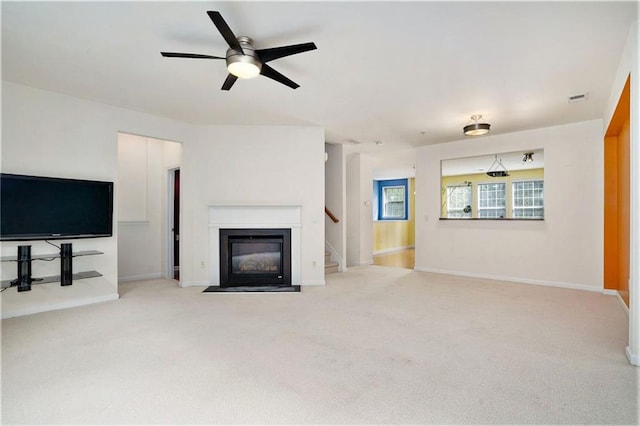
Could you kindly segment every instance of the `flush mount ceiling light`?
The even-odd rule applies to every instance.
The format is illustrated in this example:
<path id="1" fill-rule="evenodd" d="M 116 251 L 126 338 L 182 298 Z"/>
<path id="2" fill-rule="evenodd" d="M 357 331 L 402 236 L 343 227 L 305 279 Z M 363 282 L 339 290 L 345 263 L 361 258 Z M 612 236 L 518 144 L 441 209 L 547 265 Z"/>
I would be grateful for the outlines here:
<path id="1" fill-rule="evenodd" d="M 523 155 L 522 162 L 524 163 L 528 162 L 532 162 L 534 161 L 533 158 L 534 153 L 532 152 L 525 152 Z"/>
<path id="2" fill-rule="evenodd" d="M 464 134 L 468 136 L 478 136 L 483 135 L 488 133 L 490 129 L 490 124 L 486 123 L 481 123 L 477 122 L 482 118 L 482 115 L 472 115 L 470 119 L 474 121 L 474 123 L 466 125 L 463 129 Z"/>
<path id="3" fill-rule="evenodd" d="M 491 177 L 503 177 L 510 176 L 506 168 L 502 163 L 502 159 L 498 159 L 496 154 L 493 162 L 487 171 L 486 174 Z"/>

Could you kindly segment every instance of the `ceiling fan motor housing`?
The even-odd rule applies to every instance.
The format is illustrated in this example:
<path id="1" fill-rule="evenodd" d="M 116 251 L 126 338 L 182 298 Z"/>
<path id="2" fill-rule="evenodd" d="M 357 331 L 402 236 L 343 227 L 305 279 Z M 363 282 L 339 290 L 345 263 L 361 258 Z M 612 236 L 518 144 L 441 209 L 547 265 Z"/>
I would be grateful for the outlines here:
<path id="1" fill-rule="evenodd" d="M 226 53 L 226 62 L 229 72 L 241 78 L 250 78 L 256 76 L 261 71 L 262 64 L 253 46 L 253 42 L 251 38 L 243 36 L 236 38 L 243 49 L 243 53 L 229 47 Z M 245 74 L 248 69 L 249 75 Z M 238 74 L 235 73 L 237 69 Z"/>

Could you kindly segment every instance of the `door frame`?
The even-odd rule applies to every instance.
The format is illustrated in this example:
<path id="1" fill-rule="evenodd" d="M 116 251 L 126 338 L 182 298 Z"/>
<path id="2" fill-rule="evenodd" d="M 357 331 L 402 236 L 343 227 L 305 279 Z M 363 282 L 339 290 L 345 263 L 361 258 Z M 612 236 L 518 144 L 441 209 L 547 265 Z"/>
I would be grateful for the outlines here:
<path id="1" fill-rule="evenodd" d="M 174 207 L 174 195 L 175 171 L 181 170 L 179 166 L 167 168 L 167 179 L 166 230 L 166 239 L 165 243 L 166 251 L 165 260 L 166 258 L 165 278 L 170 279 L 174 279 L 174 252 L 173 248 L 174 244 L 173 237 Z M 180 198 L 179 203 L 179 211 L 181 211 L 182 201 Z M 181 241 L 178 241 L 179 251 L 181 253 Z M 178 265 L 181 265 L 180 256 L 179 252 Z M 181 274 L 178 281 L 181 282 L 182 276 Z M 180 190 L 182 185 L 180 181 Z"/>

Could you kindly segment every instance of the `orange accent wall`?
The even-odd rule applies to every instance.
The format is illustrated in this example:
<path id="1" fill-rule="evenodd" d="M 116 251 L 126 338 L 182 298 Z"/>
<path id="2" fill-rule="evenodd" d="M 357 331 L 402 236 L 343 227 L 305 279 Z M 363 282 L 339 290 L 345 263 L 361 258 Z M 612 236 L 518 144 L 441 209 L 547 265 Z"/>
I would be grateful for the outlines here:
<path id="1" fill-rule="evenodd" d="M 606 133 L 604 141 L 604 231 L 604 288 L 617 290 L 628 307 L 629 303 L 630 245 L 630 82 L 628 78 Z"/>
<path id="2" fill-rule="evenodd" d="M 618 222 L 617 207 L 618 203 L 617 194 L 618 189 L 617 178 L 617 136 L 610 136 L 605 138 L 604 162 L 605 160 L 604 175 L 604 289 L 618 290 Z"/>

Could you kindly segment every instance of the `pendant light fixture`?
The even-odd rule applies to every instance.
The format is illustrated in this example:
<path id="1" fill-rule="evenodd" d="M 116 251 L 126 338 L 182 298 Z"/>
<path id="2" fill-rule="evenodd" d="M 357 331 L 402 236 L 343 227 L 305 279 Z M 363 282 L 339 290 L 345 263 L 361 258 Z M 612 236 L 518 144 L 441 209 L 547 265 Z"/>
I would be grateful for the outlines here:
<path id="1" fill-rule="evenodd" d="M 496 154 L 493 162 L 487 171 L 486 174 L 491 177 L 503 177 L 510 176 L 506 168 L 502 163 L 502 159 L 498 159 Z"/>
<path id="2" fill-rule="evenodd" d="M 480 123 L 479 121 L 483 116 L 478 114 L 476 115 L 472 115 L 470 119 L 474 121 L 474 123 L 464 126 L 463 131 L 465 135 L 470 136 L 478 136 L 487 134 L 490 130 L 490 124 L 486 123 Z"/>

